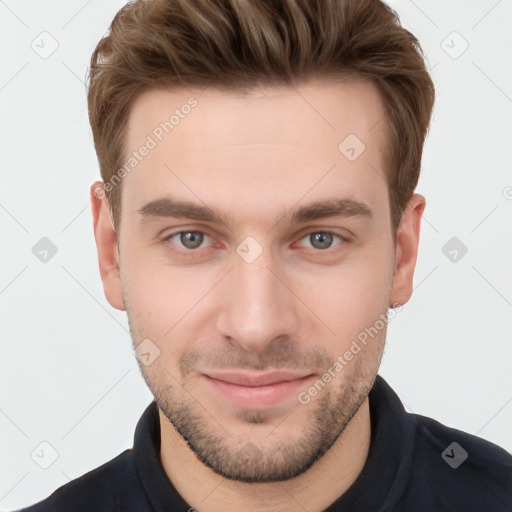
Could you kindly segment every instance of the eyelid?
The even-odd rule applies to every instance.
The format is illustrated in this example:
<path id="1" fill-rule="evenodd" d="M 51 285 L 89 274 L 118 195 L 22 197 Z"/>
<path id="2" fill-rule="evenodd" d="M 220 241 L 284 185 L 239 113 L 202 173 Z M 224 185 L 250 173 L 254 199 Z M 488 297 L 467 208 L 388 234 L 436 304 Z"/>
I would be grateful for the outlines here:
<path id="1" fill-rule="evenodd" d="M 182 229 L 177 230 L 165 235 L 162 239 L 162 242 L 170 242 L 172 238 L 178 235 L 185 233 L 199 233 L 210 239 L 213 243 L 215 240 L 209 233 L 209 232 L 203 229 L 190 229 L 184 228 L 186 229 L 180 228 Z M 185 252 L 196 252 L 200 249 L 203 249 L 207 247 L 200 247 L 195 249 L 191 249 L 184 247 L 180 247 L 178 244 L 178 251 Z"/>
<path id="2" fill-rule="evenodd" d="M 348 242 L 348 238 L 341 234 L 337 232 L 326 229 L 315 229 L 307 231 L 304 235 L 300 236 L 299 241 L 300 242 L 313 234 L 320 233 L 333 235 L 332 236 L 339 239 L 340 242 L 325 249 L 316 249 L 313 247 L 306 247 L 309 249 L 320 252 L 327 252 L 332 249 L 339 246 L 346 242 Z"/>

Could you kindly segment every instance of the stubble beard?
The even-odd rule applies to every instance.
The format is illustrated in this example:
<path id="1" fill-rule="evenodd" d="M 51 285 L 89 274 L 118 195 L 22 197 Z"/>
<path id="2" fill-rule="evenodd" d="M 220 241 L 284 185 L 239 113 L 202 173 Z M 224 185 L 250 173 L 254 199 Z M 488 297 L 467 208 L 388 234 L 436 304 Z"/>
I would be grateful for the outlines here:
<path id="1" fill-rule="evenodd" d="M 340 437 L 367 397 L 375 379 L 376 373 L 363 374 L 359 373 L 358 378 L 350 381 L 340 389 L 334 390 L 324 388 L 319 396 L 306 405 L 299 404 L 295 407 L 304 407 L 311 408 L 311 417 L 299 438 L 290 441 L 284 430 L 286 423 L 282 418 L 276 421 L 272 416 L 264 411 L 240 410 L 236 419 L 257 429 L 259 425 L 278 424 L 273 434 L 281 432 L 279 445 L 263 446 L 258 441 L 253 442 L 246 435 L 237 437 L 234 432 L 229 432 L 221 425 L 222 417 L 218 420 L 212 417 L 201 405 L 178 386 L 167 386 L 159 387 L 148 374 L 145 368 L 140 365 L 145 380 L 163 414 L 199 460 L 216 473 L 227 479 L 249 483 L 265 483 L 282 481 L 294 478 L 311 468 L 334 444 Z M 292 419 L 293 410 L 286 419 Z"/>
<path id="2" fill-rule="evenodd" d="M 306 407 L 311 409 L 310 418 L 299 437 L 290 441 L 285 429 L 287 421 L 293 416 L 293 409 L 289 418 L 275 420 L 275 415 L 265 411 L 239 410 L 236 414 L 237 420 L 255 427 L 277 423 L 274 434 L 281 430 L 280 443 L 265 447 L 247 437 L 226 430 L 222 425 L 222 416 L 216 419 L 175 379 L 163 368 L 160 372 L 137 361 L 142 375 L 160 410 L 198 459 L 206 466 L 222 477 L 236 481 L 250 483 L 265 483 L 283 481 L 297 477 L 309 469 L 336 443 L 367 398 L 376 378 L 385 342 L 386 329 L 381 340 L 375 339 L 371 342 L 379 345 L 378 349 L 366 347 L 370 353 L 358 355 L 349 368 L 344 368 L 338 378 L 340 383 L 335 385 L 336 377 L 307 405 L 297 403 L 296 408 Z M 292 343 L 288 348 L 267 353 L 267 357 L 258 358 L 261 364 L 255 364 L 256 358 L 239 352 L 234 358 L 228 358 L 233 367 L 259 369 L 267 367 L 284 367 L 294 360 Z M 311 351 L 311 358 L 295 358 L 295 362 L 310 363 L 322 361 L 325 365 L 329 358 L 318 349 Z M 130 313 L 130 302 L 126 300 L 128 319 L 133 340 L 143 338 L 134 335 L 137 331 L 133 323 L 133 317 Z M 197 358 L 197 354 L 191 356 L 185 364 L 181 361 L 182 373 L 187 374 L 186 366 L 192 367 Z"/>

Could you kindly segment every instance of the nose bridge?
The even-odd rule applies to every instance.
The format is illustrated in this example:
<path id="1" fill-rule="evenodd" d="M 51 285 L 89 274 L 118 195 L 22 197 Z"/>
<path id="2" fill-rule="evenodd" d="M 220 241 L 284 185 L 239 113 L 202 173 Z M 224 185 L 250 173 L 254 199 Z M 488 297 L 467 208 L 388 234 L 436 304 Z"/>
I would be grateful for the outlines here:
<path id="1" fill-rule="evenodd" d="M 219 313 L 218 328 L 221 334 L 229 338 L 246 351 L 261 351 L 276 338 L 283 336 L 288 337 L 293 336 L 297 328 L 298 318 L 295 311 L 296 305 L 293 300 L 293 296 L 276 274 L 271 255 L 269 251 L 263 251 L 254 261 L 248 260 L 238 254 L 234 257 L 234 267 L 229 283 L 227 292 Z"/>

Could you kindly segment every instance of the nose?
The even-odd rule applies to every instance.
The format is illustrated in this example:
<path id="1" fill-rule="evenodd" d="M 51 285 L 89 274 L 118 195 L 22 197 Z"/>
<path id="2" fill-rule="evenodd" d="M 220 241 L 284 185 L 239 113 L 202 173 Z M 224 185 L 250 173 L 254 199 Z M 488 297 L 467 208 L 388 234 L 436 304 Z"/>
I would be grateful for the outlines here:
<path id="1" fill-rule="evenodd" d="M 217 297 L 220 301 L 217 322 L 218 332 L 232 343 L 249 352 L 262 352 L 272 343 L 277 342 L 281 339 L 295 339 L 299 324 L 300 303 L 289 288 L 284 271 L 275 266 L 269 254 L 265 250 L 255 262 L 248 263 L 238 256 L 234 254 L 234 267 L 223 289 L 222 297 Z"/>

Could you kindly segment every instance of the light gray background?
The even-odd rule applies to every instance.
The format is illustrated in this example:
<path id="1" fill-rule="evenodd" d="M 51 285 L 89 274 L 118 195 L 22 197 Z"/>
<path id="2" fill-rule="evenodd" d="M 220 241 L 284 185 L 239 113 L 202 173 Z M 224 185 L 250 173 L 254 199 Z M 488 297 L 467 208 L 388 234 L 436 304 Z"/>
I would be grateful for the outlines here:
<path id="1" fill-rule="evenodd" d="M 0 509 L 9 510 L 41 500 L 59 486 L 110 459 L 132 445 L 134 426 L 152 397 L 139 374 L 133 353 L 125 315 L 111 308 L 104 297 L 97 264 L 88 196 L 89 185 L 100 176 L 87 118 L 84 78 L 90 55 L 124 1 L 0 1 L 0 32 L 2 55 L 0 70 L 1 170 L 0 219 L 3 244 L 0 277 L 1 337 L 2 341 L 0 415 Z M 437 88 L 437 104 L 424 156 L 423 173 L 418 190 L 427 197 L 413 299 L 389 325 L 388 341 L 381 373 L 399 394 L 408 409 L 492 441 L 512 452 L 512 317 L 511 166 L 512 158 L 512 59 L 511 0 L 392 1 L 406 27 L 418 36 L 427 54 Z M 57 254 L 44 264 L 30 250 L 43 237 L 48 237 L 58 248 Z M 467 245 L 468 253 L 453 263 L 441 250 L 453 236 Z M 32 42 L 48 50 L 52 44 L 45 31 L 58 42 L 58 50 L 45 60 L 31 48 Z M 39 443 L 47 441 L 59 454 L 49 469 L 42 469 L 30 456 L 35 448 L 41 463 L 51 463 L 51 450 Z M 466 40 L 470 47 L 459 57 Z"/>

